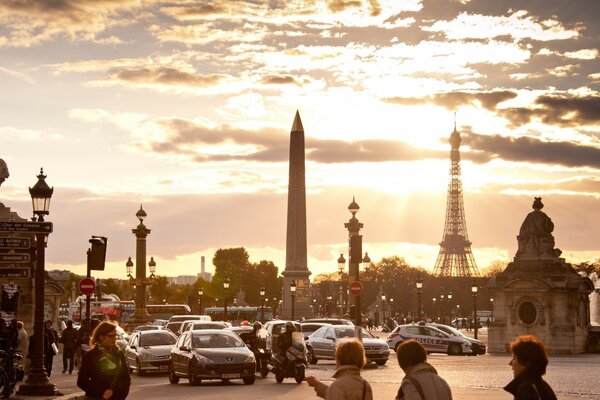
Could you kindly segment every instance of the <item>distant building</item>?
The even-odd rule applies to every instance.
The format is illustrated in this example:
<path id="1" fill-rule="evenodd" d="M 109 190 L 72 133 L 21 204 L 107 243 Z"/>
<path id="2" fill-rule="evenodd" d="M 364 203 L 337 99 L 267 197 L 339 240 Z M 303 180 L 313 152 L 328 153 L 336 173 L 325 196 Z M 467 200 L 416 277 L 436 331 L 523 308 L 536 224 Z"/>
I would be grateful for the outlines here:
<path id="1" fill-rule="evenodd" d="M 197 278 L 196 276 L 192 275 L 179 275 L 181 276 L 171 277 L 167 277 L 168 283 L 171 285 L 192 285 L 196 282 Z"/>
<path id="2" fill-rule="evenodd" d="M 205 256 L 201 256 L 201 271 L 197 276 L 198 278 L 202 278 L 205 281 L 210 282 L 212 279 L 212 274 L 208 272 L 205 271 Z"/>

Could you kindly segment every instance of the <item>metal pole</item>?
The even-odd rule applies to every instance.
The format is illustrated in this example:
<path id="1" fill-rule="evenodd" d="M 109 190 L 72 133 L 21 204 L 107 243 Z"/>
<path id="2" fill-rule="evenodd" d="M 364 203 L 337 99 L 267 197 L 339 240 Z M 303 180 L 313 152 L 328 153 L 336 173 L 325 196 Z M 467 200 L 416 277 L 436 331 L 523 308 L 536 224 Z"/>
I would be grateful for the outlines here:
<path id="1" fill-rule="evenodd" d="M 291 294 L 291 320 L 294 320 L 295 312 L 295 294 L 293 291 Z"/>
<path id="2" fill-rule="evenodd" d="M 264 323 L 264 296 L 261 296 L 261 322 Z"/>
<path id="3" fill-rule="evenodd" d="M 421 321 L 421 290 L 418 290 L 418 300 L 417 315 L 418 321 Z"/>
<path id="4" fill-rule="evenodd" d="M 478 337 L 477 318 L 477 295 L 475 292 L 473 295 L 473 310 L 474 318 L 473 316 L 474 326 L 474 338 L 477 339 Z"/>

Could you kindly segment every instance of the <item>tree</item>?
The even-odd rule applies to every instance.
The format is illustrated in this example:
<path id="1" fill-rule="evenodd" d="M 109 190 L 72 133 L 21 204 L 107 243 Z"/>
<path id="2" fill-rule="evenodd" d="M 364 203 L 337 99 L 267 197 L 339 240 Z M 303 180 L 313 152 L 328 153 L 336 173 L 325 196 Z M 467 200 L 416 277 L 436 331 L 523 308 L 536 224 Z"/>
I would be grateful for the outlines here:
<path id="1" fill-rule="evenodd" d="M 224 294 L 223 282 L 227 278 L 231 282 L 227 294 L 227 298 L 231 299 L 239 289 L 241 285 L 242 278 L 249 267 L 249 256 L 245 248 L 241 247 L 240 248 L 218 249 L 213 258 L 213 264 L 215 267 L 215 273 L 211 282 L 210 286 L 206 289 L 212 297 L 223 298 Z"/>
<path id="2" fill-rule="evenodd" d="M 278 269 L 272 261 L 262 260 L 260 262 L 249 264 L 247 269 L 242 272 L 241 290 L 245 291 L 245 299 L 248 304 L 260 307 L 261 301 L 259 292 L 261 287 L 265 287 L 265 293 L 267 298 L 271 298 L 280 294 L 282 289 L 283 279 L 278 276 Z M 265 301 L 267 307 L 269 303 Z"/>
<path id="3" fill-rule="evenodd" d="M 482 276 L 490 278 L 496 276 L 502 272 L 507 268 L 508 262 L 501 260 L 496 260 L 491 263 L 488 267 L 482 270 Z"/>
<path id="4" fill-rule="evenodd" d="M 595 272 L 598 275 L 600 275 L 600 259 L 593 262 L 588 261 L 582 262 L 583 263 L 573 265 L 574 270 L 579 273 L 583 273 L 587 276 L 588 276 Z"/>

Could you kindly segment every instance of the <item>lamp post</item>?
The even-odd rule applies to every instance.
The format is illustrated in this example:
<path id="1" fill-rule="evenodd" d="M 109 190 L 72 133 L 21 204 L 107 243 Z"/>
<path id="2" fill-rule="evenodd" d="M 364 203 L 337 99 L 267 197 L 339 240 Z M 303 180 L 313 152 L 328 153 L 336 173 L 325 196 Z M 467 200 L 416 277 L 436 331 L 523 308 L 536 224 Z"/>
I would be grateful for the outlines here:
<path id="1" fill-rule="evenodd" d="M 390 306 L 390 315 L 392 315 L 391 319 L 392 318 L 395 316 L 394 310 L 395 312 L 394 305 L 394 298 L 389 298 Z"/>
<path id="2" fill-rule="evenodd" d="M 492 310 L 491 311 L 491 317 L 492 323 L 494 319 L 493 315 L 494 311 L 494 298 L 492 297 L 491 296 L 490 301 Z"/>
<path id="3" fill-rule="evenodd" d="M 326 301 L 327 306 L 326 307 L 326 317 L 328 318 L 330 317 L 330 313 L 332 297 L 331 295 L 327 295 L 326 297 L 327 303 Z"/>
<path id="4" fill-rule="evenodd" d="M 473 314 L 474 334 L 474 338 L 477 339 L 478 333 L 477 312 L 477 296 L 478 288 L 477 284 L 475 280 L 474 279 L 471 285 L 471 291 L 473 298 Z"/>
<path id="5" fill-rule="evenodd" d="M 227 298 L 228 290 L 230 285 L 230 281 L 229 278 L 225 278 L 224 282 L 223 280 L 224 296 L 223 300 L 224 302 L 224 322 L 227 322 L 228 317 L 227 312 Z"/>
<path id="6" fill-rule="evenodd" d="M 152 231 L 146 227 L 143 222 L 147 215 L 141 205 L 135 216 L 140 220 L 138 226 L 131 231 L 136 237 L 136 250 L 135 277 L 132 275 L 134 263 L 129 256 L 126 265 L 126 270 L 129 281 L 135 288 L 135 310 L 129 324 L 130 329 L 148 322 L 151 318 L 146 309 L 146 287 L 155 283 L 156 279 L 155 273 L 156 269 L 156 263 L 152 256 L 148 264 L 150 275 L 146 278 L 146 238 Z"/>
<path id="7" fill-rule="evenodd" d="M 294 279 L 290 284 L 291 300 L 291 320 L 294 320 L 295 305 L 295 301 L 296 283 Z"/>
<path id="8" fill-rule="evenodd" d="M 451 301 L 453 296 L 451 291 L 447 295 L 447 299 L 449 314 L 451 314 L 447 317 L 449 317 L 449 324 L 451 324 L 452 318 L 452 313 L 453 311 Z"/>
<path id="9" fill-rule="evenodd" d="M 384 294 L 381 295 L 382 305 L 382 309 L 383 313 L 382 318 L 382 324 L 385 324 L 386 320 L 385 315 L 386 295 Z"/>
<path id="10" fill-rule="evenodd" d="M 423 281 L 421 277 L 419 277 L 416 281 L 415 285 L 416 285 L 417 292 L 418 298 L 417 311 L 417 315 L 418 321 L 421 321 L 421 298 L 423 285 Z"/>
<path id="11" fill-rule="evenodd" d="M 317 301 L 316 298 L 314 298 L 312 299 L 313 305 L 313 317 L 316 317 L 317 315 L 318 310 L 317 309 L 317 303 L 316 305 Z"/>
<path id="12" fill-rule="evenodd" d="M 442 293 L 440 295 L 440 313 L 441 323 L 444 324 L 445 322 L 445 308 L 444 303 L 445 295 L 446 294 Z"/>
<path id="13" fill-rule="evenodd" d="M 277 299 L 278 298 L 274 297 L 272 299 L 272 314 L 273 319 L 275 319 L 277 307 Z"/>
<path id="14" fill-rule="evenodd" d="M 261 322 L 264 323 L 264 298 L 266 293 L 265 288 L 264 286 L 261 286 L 259 293 L 261 300 Z"/>
<path id="15" fill-rule="evenodd" d="M 338 265 L 339 279 L 339 293 L 338 297 L 339 301 L 339 317 L 341 318 L 343 314 L 342 306 L 343 302 L 343 283 L 342 283 L 344 268 L 345 270 L 345 260 L 342 253 L 340 256 L 337 261 Z"/>
<path id="16" fill-rule="evenodd" d="M 432 309 L 433 316 L 433 320 L 436 321 L 437 319 L 437 299 L 438 298 L 434 297 L 432 299 L 432 303 L 433 311 Z"/>
<path id="17" fill-rule="evenodd" d="M 19 388 L 18 395 L 27 395 L 50 396 L 55 395 L 55 384 L 51 382 L 44 367 L 44 345 L 43 341 L 44 317 L 44 301 L 45 283 L 44 279 L 45 271 L 45 250 L 47 238 L 47 233 L 35 233 L 36 253 L 36 262 L 34 274 L 34 341 L 32 351 L 30 354 L 31 360 L 31 368 L 27 380 Z M 32 199 L 33 213 L 32 221 L 44 222 L 44 215 L 49 215 L 49 207 L 54 188 L 50 188 L 45 181 L 46 176 L 41 168 L 37 183 L 29 190 Z"/>
<path id="18" fill-rule="evenodd" d="M 353 200 L 348 207 L 348 209 L 352 215 L 352 216 L 348 222 L 344 224 L 349 234 L 349 276 L 352 281 L 360 282 L 359 264 L 361 263 L 362 249 L 362 235 L 360 235 L 360 229 L 365 225 L 359 222 L 355 215 L 359 210 L 360 208 L 353 197 Z M 355 325 L 357 328 L 357 339 L 363 336 L 358 334 L 361 326 L 362 326 L 361 316 L 361 296 L 355 296 Z"/>
<path id="19" fill-rule="evenodd" d="M 202 314 L 203 309 L 202 308 L 202 300 L 204 292 L 202 287 L 200 287 L 198 291 L 198 310 L 199 314 Z"/>

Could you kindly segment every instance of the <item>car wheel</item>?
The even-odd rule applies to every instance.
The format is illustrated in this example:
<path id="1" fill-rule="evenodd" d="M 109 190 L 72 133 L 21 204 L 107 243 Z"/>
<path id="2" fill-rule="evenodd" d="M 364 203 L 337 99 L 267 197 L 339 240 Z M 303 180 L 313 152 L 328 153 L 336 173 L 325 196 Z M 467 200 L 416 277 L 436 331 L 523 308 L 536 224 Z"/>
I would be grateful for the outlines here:
<path id="1" fill-rule="evenodd" d="M 452 344 L 448 347 L 447 354 L 450 355 L 462 355 L 462 349 L 460 345 L 458 344 Z"/>
<path id="2" fill-rule="evenodd" d="M 398 342 L 395 347 L 394 350 L 397 354 L 398 352 L 398 350 L 400 346 L 403 342 Z"/>
<path id="3" fill-rule="evenodd" d="M 261 377 L 265 378 L 268 375 L 269 371 L 268 366 L 267 368 L 266 362 L 264 362 L 261 368 L 260 373 Z"/>
<path id="4" fill-rule="evenodd" d="M 141 366 L 139 359 L 136 359 L 136 367 L 138 376 L 142 376 L 146 374 L 145 373 L 142 369 Z"/>
<path id="5" fill-rule="evenodd" d="M 174 367 L 172 363 L 170 363 L 169 366 L 168 372 L 169 382 L 172 384 L 176 384 L 178 383 L 180 378 L 175 374 Z"/>
<path id="6" fill-rule="evenodd" d="M 313 365 L 317 364 L 318 360 L 315 356 L 314 354 L 314 350 L 310 347 L 308 347 L 308 351 L 307 358 L 309 363 Z"/>
<path id="7" fill-rule="evenodd" d="M 201 379 L 200 379 L 195 376 L 194 369 L 195 369 L 193 364 L 191 362 L 188 366 L 188 380 L 190 385 L 193 386 L 197 386 L 201 384 Z"/>
<path id="8" fill-rule="evenodd" d="M 279 374 L 276 374 L 275 378 L 277 383 L 282 383 L 284 379 L 284 376 L 278 373 Z"/>
<path id="9" fill-rule="evenodd" d="M 376 360 L 375 362 L 377 365 L 382 366 L 386 364 L 387 360 Z"/>
<path id="10" fill-rule="evenodd" d="M 250 376 L 252 377 L 245 377 L 244 376 L 243 381 L 245 385 L 250 385 L 254 384 L 256 377 L 254 376 Z"/>

